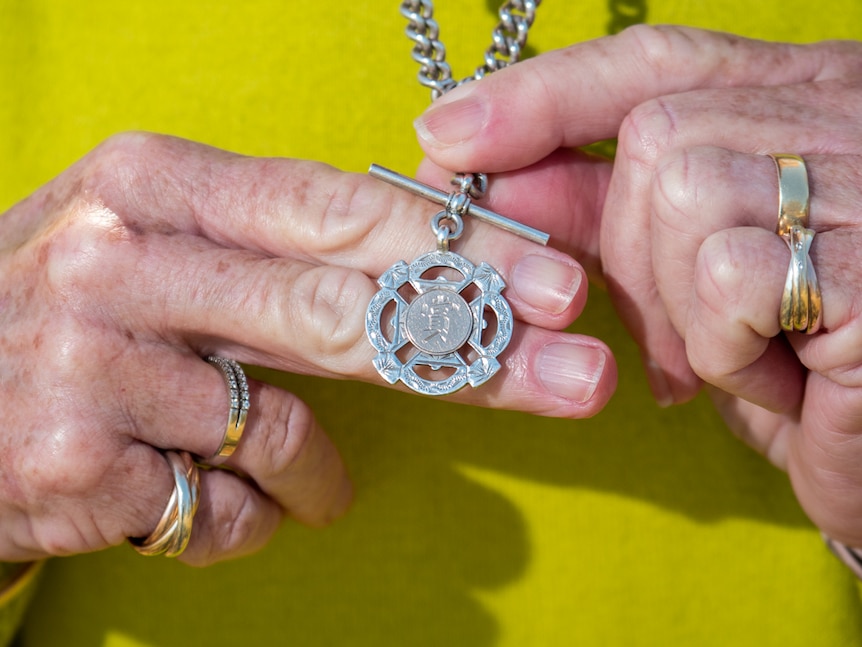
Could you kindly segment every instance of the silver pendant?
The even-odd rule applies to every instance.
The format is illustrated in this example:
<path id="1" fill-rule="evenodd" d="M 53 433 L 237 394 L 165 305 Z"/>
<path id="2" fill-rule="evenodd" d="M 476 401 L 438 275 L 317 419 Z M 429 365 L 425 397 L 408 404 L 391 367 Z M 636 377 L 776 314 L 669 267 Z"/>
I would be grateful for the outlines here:
<path id="1" fill-rule="evenodd" d="M 377 354 L 373 361 L 376 371 L 390 384 L 401 382 L 416 392 L 435 396 L 453 393 L 468 384 L 476 388 L 492 377 L 502 367 L 496 357 L 505 350 L 512 338 L 514 320 L 511 308 L 502 294 L 506 284 L 500 274 L 485 261 L 476 266 L 465 258 L 449 250 L 449 241 L 457 239 L 463 231 L 462 215 L 469 214 L 545 245 L 548 235 L 471 204 L 470 198 L 480 194 L 469 175 L 459 178 L 461 190 L 448 195 L 411 179 L 373 164 L 369 173 L 383 180 L 446 206 L 432 218 L 431 226 L 437 238 L 437 250 L 421 256 L 409 264 L 400 260 L 383 273 L 378 280 L 379 290 L 371 300 L 366 313 L 366 333 Z"/>
<path id="2" fill-rule="evenodd" d="M 436 251 L 421 256 L 409 264 L 401 260 L 387 270 L 377 281 L 381 288 L 372 299 L 366 314 L 366 332 L 371 343 L 378 352 L 373 364 L 381 376 L 390 384 L 400 381 L 413 390 L 428 395 L 444 395 L 455 392 L 467 384 L 477 387 L 492 377 L 501 367 L 496 357 L 508 346 L 512 336 L 513 318 L 511 308 L 501 293 L 506 284 L 495 269 L 483 262 L 477 267 L 457 253 Z M 451 270 L 452 278 L 440 275 L 439 270 Z M 382 319 L 390 314 L 388 322 Z"/>

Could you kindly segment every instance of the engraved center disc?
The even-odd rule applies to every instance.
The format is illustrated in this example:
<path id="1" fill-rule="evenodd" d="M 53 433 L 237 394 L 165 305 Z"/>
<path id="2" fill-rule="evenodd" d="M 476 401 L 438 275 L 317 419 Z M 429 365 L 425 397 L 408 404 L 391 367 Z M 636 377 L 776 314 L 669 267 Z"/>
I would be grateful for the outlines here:
<path id="1" fill-rule="evenodd" d="M 406 316 L 406 333 L 413 345 L 423 352 L 433 355 L 444 355 L 454 352 L 463 346 L 471 335 L 473 323 L 471 311 L 466 301 L 456 292 L 445 289 L 432 289 L 413 300 L 408 309 Z"/>

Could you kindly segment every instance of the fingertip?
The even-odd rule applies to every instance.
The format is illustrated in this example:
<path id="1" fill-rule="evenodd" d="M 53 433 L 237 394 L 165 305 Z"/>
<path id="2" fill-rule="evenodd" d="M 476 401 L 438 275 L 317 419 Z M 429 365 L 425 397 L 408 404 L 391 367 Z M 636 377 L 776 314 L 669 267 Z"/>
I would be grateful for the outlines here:
<path id="1" fill-rule="evenodd" d="M 513 269 L 511 279 L 511 288 L 515 295 L 527 305 L 539 312 L 554 319 L 559 319 L 560 327 L 564 327 L 572 322 L 582 311 L 587 299 L 588 284 L 583 268 L 572 261 L 540 254 L 530 254 L 518 260 Z"/>
<path id="2" fill-rule="evenodd" d="M 648 384 L 654 399 L 658 406 L 662 408 L 667 408 L 673 405 L 674 401 L 667 378 L 665 376 L 664 372 L 655 360 L 648 356 L 644 356 L 643 362 Z"/>
<path id="3" fill-rule="evenodd" d="M 421 145 L 427 150 L 436 150 L 445 149 L 461 145 L 467 142 L 487 124 L 488 112 L 485 101 L 474 92 L 475 84 L 469 83 L 451 91 L 436 101 L 421 115 L 413 123 Z"/>
<path id="4" fill-rule="evenodd" d="M 586 415 L 597 412 L 603 407 L 616 385 L 616 369 L 612 354 L 607 347 L 596 340 L 581 338 L 570 341 L 550 343 L 540 350 L 536 359 L 535 368 L 540 382 L 549 394 L 576 406 L 589 406 L 590 410 Z"/>
<path id="5" fill-rule="evenodd" d="M 298 520 L 308 526 L 318 528 L 323 528 L 335 522 L 347 514 L 352 505 L 354 498 L 354 488 L 351 480 L 345 474 L 344 478 L 333 489 L 333 493 L 329 505 L 325 505 L 320 508 L 320 514 L 314 514 L 313 516 Z"/>
<path id="6" fill-rule="evenodd" d="M 276 490 L 290 517 L 296 521 L 310 527 L 321 528 L 329 525 L 344 515 L 350 507 L 354 494 L 353 486 L 345 464 L 336 446 L 315 420 L 308 439 L 304 443 L 301 455 L 291 463 L 289 470 L 281 475 L 282 483 Z"/>
<path id="7" fill-rule="evenodd" d="M 687 363 L 681 363 L 676 367 L 669 365 L 662 365 L 649 355 L 644 354 L 643 362 L 648 384 L 657 405 L 662 408 L 666 408 L 687 402 L 694 398 L 700 390 L 702 383 L 701 379 L 695 374 Z"/>

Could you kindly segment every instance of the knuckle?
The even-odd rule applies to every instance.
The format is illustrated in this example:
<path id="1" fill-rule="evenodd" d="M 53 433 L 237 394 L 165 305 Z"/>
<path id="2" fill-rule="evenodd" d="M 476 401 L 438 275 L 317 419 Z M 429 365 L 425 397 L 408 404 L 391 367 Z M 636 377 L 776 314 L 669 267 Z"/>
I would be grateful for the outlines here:
<path id="1" fill-rule="evenodd" d="M 161 137 L 144 133 L 125 133 L 106 140 L 84 158 L 74 172 L 70 187 L 61 207 L 60 223 L 45 232 L 37 251 L 38 258 L 43 260 L 49 287 L 58 294 L 69 296 L 70 301 L 85 295 L 94 295 L 100 287 L 116 285 L 117 272 L 105 272 L 105 266 L 112 266 L 127 257 L 129 243 L 144 235 L 133 206 L 141 200 L 135 197 L 146 184 L 147 167 L 145 150 L 161 145 Z"/>
<path id="2" fill-rule="evenodd" d="M 306 234 L 304 244 L 323 253 L 334 253 L 343 252 L 346 248 L 360 246 L 369 236 L 382 216 L 388 214 L 392 209 L 392 192 L 382 191 L 379 183 L 371 178 L 356 174 L 341 174 L 336 182 L 332 183 L 332 190 L 325 197 L 326 201 L 321 208 L 319 218 L 310 220 L 310 225 L 304 229 Z"/>
<path id="3" fill-rule="evenodd" d="M 242 494 L 237 493 L 228 500 L 217 500 L 211 509 L 211 518 L 207 519 L 207 525 L 195 527 L 188 549 L 179 559 L 194 567 L 205 567 L 218 562 L 243 556 L 258 550 L 275 529 L 277 518 L 267 519 L 262 508 L 260 496 L 244 486 Z M 231 492 L 236 493 L 232 487 Z"/>
<path id="4" fill-rule="evenodd" d="M 745 291 L 746 274 L 744 266 L 733 252 L 730 236 L 728 230 L 722 230 L 707 237 L 700 246 L 696 259 L 695 268 L 694 296 L 700 306 L 705 306 L 709 312 L 718 316 L 725 316 L 733 311 Z"/>
<path id="5" fill-rule="evenodd" d="M 162 213 L 177 212 L 177 203 L 192 203 L 210 184 L 203 168 L 195 169 L 187 168 L 186 158 L 195 145 L 183 140 L 167 136 L 141 132 L 128 132 L 113 136 L 94 149 L 83 161 L 80 193 L 83 203 L 90 205 L 94 223 L 103 224 L 113 231 L 130 237 L 143 235 L 157 221 L 163 232 L 173 232 L 177 226 L 162 220 Z"/>
<path id="6" fill-rule="evenodd" d="M 28 450 L 17 457 L 18 483 L 24 499 L 29 506 L 43 507 L 60 498 L 72 500 L 91 496 L 101 490 L 110 468 L 110 462 L 101 443 L 75 425 L 58 425 L 50 432 L 41 436 L 40 440 L 29 445 Z"/>
<path id="7" fill-rule="evenodd" d="M 346 268 L 329 266 L 311 269 L 300 275 L 293 287 L 286 296 L 288 302 L 282 310 L 295 319 L 299 317 L 301 321 L 293 321 L 293 330 L 303 330 L 303 340 L 309 358 L 323 358 L 341 363 L 337 369 L 353 372 L 353 350 L 359 347 L 364 331 L 365 310 L 373 295 L 373 285 L 364 273 Z"/>
<path id="8" fill-rule="evenodd" d="M 266 411 L 267 427 L 263 449 L 260 454 L 263 464 L 261 468 L 264 473 L 274 476 L 287 474 L 306 454 L 315 430 L 316 425 L 313 414 L 308 406 L 297 397 L 277 390 L 273 386 Z"/>
<path id="9" fill-rule="evenodd" d="M 620 33 L 620 38 L 624 43 L 626 51 L 631 50 L 635 59 L 648 69 L 655 70 L 662 70 L 667 68 L 669 62 L 675 65 L 679 61 L 686 61 L 691 60 L 692 50 L 696 45 L 686 31 L 670 25 L 652 25 L 640 23 L 629 27 Z"/>
<path id="10" fill-rule="evenodd" d="M 161 155 L 164 151 L 168 138 L 162 135 L 140 132 L 126 132 L 114 135 L 100 144 L 84 158 L 82 172 L 82 193 L 93 202 L 104 204 L 108 208 L 119 212 L 118 205 L 129 203 L 126 198 L 138 191 L 144 184 L 143 180 L 149 175 L 151 166 L 148 160 Z"/>
<path id="11" fill-rule="evenodd" d="M 219 526 L 221 536 L 219 550 L 224 553 L 231 555 L 241 555 L 256 547 L 256 541 L 261 524 L 259 503 L 257 497 L 251 492 L 246 489 L 237 504 L 231 507 L 230 513 Z M 215 556 L 211 556 L 211 561 L 215 561 Z"/>
<path id="12" fill-rule="evenodd" d="M 654 168 L 666 150 L 673 148 L 678 133 L 677 118 L 670 97 L 659 97 L 647 101 L 637 106 L 626 115 L 621 124 L 618 136 L 618 149 L 627 159 L 649 168 Z"/>
<path id="13" fill-rule="evenodd" d="M 74 222 L 44 244 L 45 250 L 45 279 L 49 292 L 58 296 L 67 304 L 73 307 L 95 295 L 99 288 L 105 285 L 106 275 L 103 268 L 111 256 L 110 250 L 110 238 L 100 226 L 93 227 L 89 222 L 89 205 L 76 204 L 70 214 Z"/>
<path id="14" fill-rule="evenodd" d="M 656 170 L 652 196 L 653 209 L 657 223 L 677 234 L 692 233 L 692 229 L 696 227 L 702 220 L 693 216 L 699 213 L 702 206 L 696 164 L 687 150 L 681 150 L 664 157 Z"/>
<path id="15" fill-rule="evenodd" d="M 650 99 L 638 105 L 626 115 L 621 125 L 618 136 L 618 150 L 623 152 L 628 158 L 649 166 L 653 165 L 663 151 L 672 148 L 679 131 L 678 123 L 679 119 L 672 96 L 664 96 Z M 627 50 L 631 50 L 638 67 L 647 70 L 675 70 L 677 61 L 690 59 L 693 55 L 694 43 L 685 31 L 671 26 L 654 26 L 639 24 L 625 29 L 620 35 Z"/>

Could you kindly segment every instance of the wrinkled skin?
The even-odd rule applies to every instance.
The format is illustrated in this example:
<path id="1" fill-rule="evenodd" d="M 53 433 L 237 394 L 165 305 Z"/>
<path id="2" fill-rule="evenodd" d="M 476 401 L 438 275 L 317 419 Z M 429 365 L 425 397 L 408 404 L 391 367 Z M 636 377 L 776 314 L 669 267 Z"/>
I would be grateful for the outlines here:
<path id="1" fill-rule="evenodd" d="M 371 364 L 375 352 L 365 337 L 364 316 L 380 273 L 397 260 L 411 259 L 434 248 L 428 225 L 433 206 L 370 178 L 342 173 L 320 164 L 282 159 L 254 159 L 163 136 L 131 134 L 114 137 L 0 218 L 0 317 L 5 430 L 0 435 L 0 560 L 21 560 L 98 550 L 152 532 L 174 487 L 170 469 L 159 449 L 183 449 L 201 457 L 212 456 L 222 441 L 229 403 L 222 374 L 200 358 L 213 354 L 299 374 L 382 382 Z M 199 566 L 254 551 L 266 542 L 285 515 L 317 527 L 344 513 L 353 493 L 340 457 L 304 403 L 274 386 L 250 381 L 251 407 L 245 433 L 226 470 L 203 470 L 201 503 L 184 561 Z M 612 356 L 599 340 L 560 332 L 575 319 L 587 300 L 584 269 L 563 253 L 532 244 L 480 224 L 471 225 L 457 252 L 495 265 L 510 285 L 507 295 L 519 322 L 499 375 L 482 389 L 464 389 L 450 399 L 485 406 L 519 409 L 544 415 L 582 417 L 596 413 L 609 399 L 617 379 Z"/>
<path id="2" fill-rule="evenodd" d="M 523 213 L 532 225 L 545 228 L 606 285 L 641 350 L 656 399 L 665 405 L 688 400 L 706 383 L 729 427 L 790 475 L 797 496 L 814 523 L 835 539 L 862 548 L 862 246 L 862 42 L 826 42 L 803 46 L 760 42 L 687 28 L 638 26 L 620 34 L 543 55 L 449 93 L 416 122 L 426 156 L 422 177 L 438 181 L 442 168 L 473 168 L 499 173 L 492 194 L 493 206 Z M 811 180 L 810 227 L 817 232 L 811 252 L 823 295 L 823 330 L 813 336 L 780 333 L 778 314 L 790 253 L 777 234 L 778 180 L 770 153 L 797 153 L 805 158 Z M 571 148 L 618 136 L 614 163 L 587 157 Z"/>

